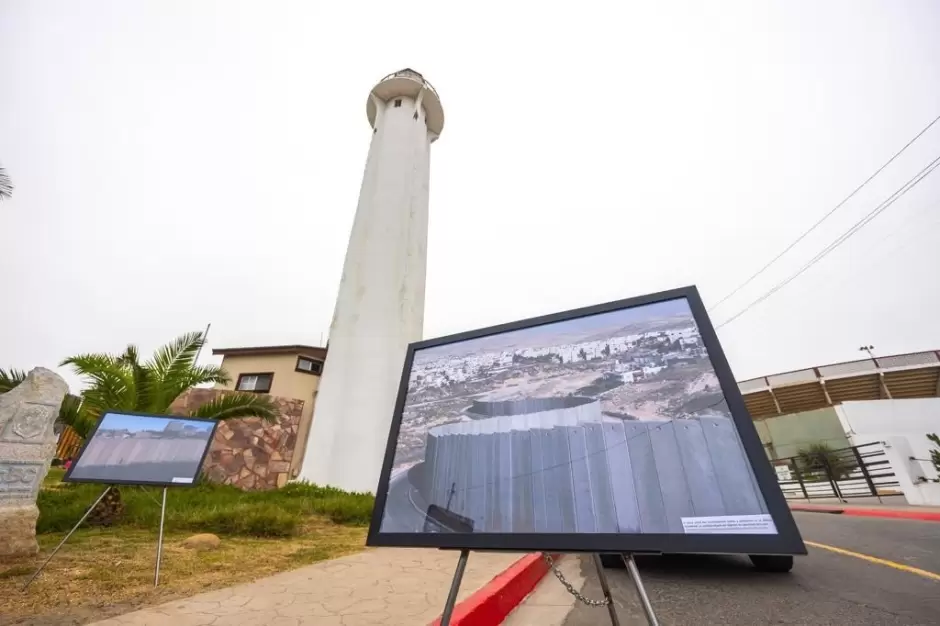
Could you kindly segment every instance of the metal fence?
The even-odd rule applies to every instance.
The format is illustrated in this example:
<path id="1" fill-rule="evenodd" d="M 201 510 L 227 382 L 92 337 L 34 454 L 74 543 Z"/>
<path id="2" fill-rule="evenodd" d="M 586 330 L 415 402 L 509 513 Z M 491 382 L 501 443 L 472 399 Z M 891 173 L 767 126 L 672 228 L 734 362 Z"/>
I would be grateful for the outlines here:
<path id="1" fill-rule="evenodd" d="M 787 499 L 837 499 L 845 502 L 848 498 L 875 497 L 881 502 L 881 497 L 900 493 L 899 485 L 880 441 L 867 444 L 834 450 L 812 450 L 802 455 L 772 461 L 781 489 Z"/>

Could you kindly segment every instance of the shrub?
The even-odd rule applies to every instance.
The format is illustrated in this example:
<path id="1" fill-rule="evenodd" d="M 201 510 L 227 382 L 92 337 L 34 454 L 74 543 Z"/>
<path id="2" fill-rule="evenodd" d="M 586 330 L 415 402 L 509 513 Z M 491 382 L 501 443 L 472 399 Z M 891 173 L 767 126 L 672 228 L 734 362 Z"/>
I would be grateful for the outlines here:
<path id="1" fill-rule="evenodd" d="M 931 479 L 935 482 L 940 482 L 940 438 L 936 433 L 928 434 L 927 435 L 928 440 L 936 446 L 929 451 L 931 464 L 933 465 L 934 469 L 939 478 Z"/>
<path id="2" fill-rule="evenodd" d="M 375 499 L 369 494 L 348 493 L 337 489 L 301 483 L 288 485 L 279 490 L 246 492 L 231 486 L 201 483 L 193 488 L 169 489 L 167 496 L 166 526 L 175 530 L 261 537 L 283 537 L 299 534 L 310 516 L 325 517 L 338 524 L 359 526 L 369 524 Z M 37 503 L 41 512 L 36 529 L 39 533 L 66 532 L 74 525 L 100 494 L 105 486 L 84 484 L 61 484 L 40 491 Z M 159 523 L 161 488 L 124 487 L 121 494 L 127 510 L 118 524 L 126 527 L 153 528 Z"/>
<path id="3" fill-rule="evenodd" d="M 858 466 L 856 459 L 848 451 L 836 450 L 824 443 L 815 443 L 799 451 L 797 457 L 801 472 L 822 475 L 820 477 L 825 479 L 830 476 L 837 480 L 846 479 Z"/>

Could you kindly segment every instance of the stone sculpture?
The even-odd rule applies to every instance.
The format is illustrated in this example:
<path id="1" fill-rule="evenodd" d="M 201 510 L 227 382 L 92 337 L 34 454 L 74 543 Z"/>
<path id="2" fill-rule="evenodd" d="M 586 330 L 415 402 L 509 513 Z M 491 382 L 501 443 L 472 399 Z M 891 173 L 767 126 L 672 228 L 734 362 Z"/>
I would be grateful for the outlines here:
<path id="1" fill-rule="evenodd" d="M 68 386 L 62 378 L 48 369 L 34 368 L 28 375 L 25 381 L 12 390 L 0 396 L 0 558 L 35 555 L 38 551 L 36 536 L 36 524 L 39 512 L 36 503 L 38 492 L 55 452 L 57 438 L 53 428 L 62 402 L 68 391 Z"/>

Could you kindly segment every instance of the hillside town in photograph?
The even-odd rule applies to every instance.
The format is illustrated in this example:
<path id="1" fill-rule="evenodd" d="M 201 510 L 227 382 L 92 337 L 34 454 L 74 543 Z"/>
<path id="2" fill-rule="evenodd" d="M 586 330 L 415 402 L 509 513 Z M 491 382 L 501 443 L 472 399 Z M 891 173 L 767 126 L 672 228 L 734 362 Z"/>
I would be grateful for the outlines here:
<path id="1" fill-rule="evenodd" d="M 589 318 L 554 324 L 549 328 L 534 328 L 420 351 L 415 354 L 393 467 L 398 471 L 422 460 L 428 428 L 474 418 L 466 411 L 474 401 L 486 402 L 571 396 L 597 397 L 604 416 L 626 420 L 657 420 L 674 418 L 730 416 L 721 390 L 689 307 L 683 299 L 603 314 Z"/>

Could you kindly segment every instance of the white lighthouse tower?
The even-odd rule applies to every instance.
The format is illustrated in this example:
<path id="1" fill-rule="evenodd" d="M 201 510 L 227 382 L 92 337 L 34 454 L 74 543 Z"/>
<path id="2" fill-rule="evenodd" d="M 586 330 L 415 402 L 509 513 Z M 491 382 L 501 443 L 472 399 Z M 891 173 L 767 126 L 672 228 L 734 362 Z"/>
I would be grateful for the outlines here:
<path id="1" fill-rule="evenodd" d="M 383 78 L 371 91 L 367 104 L 367 116 L 373 132 L 329 337 L 328 353 L 320 383 L 299 479 L 352 491 L 375 491 L 378 482 L 407 345 L 422 338 L 425 294 L 428 219 L 430 146 L 441 134 L 444 120 L 443 109 L 436 90 L 419 73 L 407 68 Z"/>

